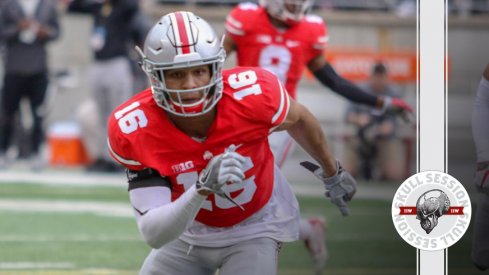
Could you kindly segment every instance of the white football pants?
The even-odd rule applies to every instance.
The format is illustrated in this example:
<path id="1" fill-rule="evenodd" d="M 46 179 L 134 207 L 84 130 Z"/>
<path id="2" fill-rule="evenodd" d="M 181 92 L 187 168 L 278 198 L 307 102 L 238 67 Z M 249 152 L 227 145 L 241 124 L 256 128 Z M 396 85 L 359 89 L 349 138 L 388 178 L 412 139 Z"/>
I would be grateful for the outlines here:
<path id="1" fill-rule="evenodd" d="M 234 245 L 223 247 L 214 247 L 192 246 L 178 238 L 159 249 L 153 249 L 146 259 L 139 274 L 144 275 L 214 275 L 217 269 L 220 275 L 273 275 L 277 274 L 277 267 L 278 255 L 281 245 L 280 243 L 270 238 L 258 238 L 241 242 Z"/>

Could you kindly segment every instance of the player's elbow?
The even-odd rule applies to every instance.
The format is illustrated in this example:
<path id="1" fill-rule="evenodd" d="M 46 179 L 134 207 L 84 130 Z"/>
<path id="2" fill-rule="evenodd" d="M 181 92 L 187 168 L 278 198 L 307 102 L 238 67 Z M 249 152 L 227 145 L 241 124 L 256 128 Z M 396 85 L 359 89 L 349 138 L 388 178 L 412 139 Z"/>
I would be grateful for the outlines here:
<path id="1" fill-rule="evenodd" d="M 144 221 L 142 218 L 138 223 L 139 231 L 143 238 L 146 244 L 148 244 L 151 248 L 158 249 L 167 243 L 175 239 L 179 235 L 170 227 L 162 227 L 159 225 Z"/>
<path id="2" fill-rule="evenodd" d="M 150 226 L 143 224 L 139 224 L 139 230 L 146 244 L 150 246 L 150 247 L 154 249 L 158 249 L 162 247 L 165 243 L 165 240 L 161 238 L 157 232 Z"/>

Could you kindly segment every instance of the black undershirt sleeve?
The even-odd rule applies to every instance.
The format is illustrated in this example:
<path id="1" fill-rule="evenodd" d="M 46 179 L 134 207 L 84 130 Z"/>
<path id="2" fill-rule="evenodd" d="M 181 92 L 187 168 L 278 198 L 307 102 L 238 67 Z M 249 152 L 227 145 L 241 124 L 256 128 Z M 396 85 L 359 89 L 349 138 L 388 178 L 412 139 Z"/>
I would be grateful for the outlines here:
<path id="1" fill-rule="evenodd" d="M 377 107 L 378 101 L 378 97 L 370 94 L 365 93 L 364 91 L 354 84 L 338 75 L 329 63 L 325 63 L 327 64 L 314 72 L 314 76 L 324 85 L 328 87 L 333 91 L 338 94 L 346 98 L 351 101 L 375 107 Z"/>
<path id="2" fill-rule="evenodd" d="M 139 171 L 135 171 L 126 169 L 126 173 L 128 181 L 129 186 L 128 187 L 128 191 L 139 188 L 161 186 L 171 188 L 171 184 L 169 180 L 165 177 L 161 177 L 159 173 L 155 169 L 147 168 Z"/>

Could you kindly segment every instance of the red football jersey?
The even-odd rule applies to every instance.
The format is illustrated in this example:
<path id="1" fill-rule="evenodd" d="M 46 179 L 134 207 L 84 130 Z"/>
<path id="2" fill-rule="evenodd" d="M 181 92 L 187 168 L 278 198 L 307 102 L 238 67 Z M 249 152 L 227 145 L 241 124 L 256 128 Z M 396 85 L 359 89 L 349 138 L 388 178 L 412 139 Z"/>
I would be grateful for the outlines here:
<path id="1" fill-rule="evenodd" d="M 235 184 L 226 186 L 232 198 L 244 207 L 244 211 L 226 199 L 212 194 L 204 203 L 196 218 L 199 222 L 212 226 L 232 226 L 244 220 L 263 207 L 268 201 L 272 193 L 274 177 L 274 162 L 267 138 L 270 132 L 284 121 L 289 109 L 289 99 L 286 91 L 274 75 L 267 71 L 257 68 L 246 68 L 241 67 L 223 71 L 223 94 L 216 106 L 217 115 L 204 141 L 195 140 L 181 131 L 172 124 L 166 112 L 156 104 L 149 89 L 138 94 L 117 108 L 110 117 L 108 124 L 109 147 L 112 157 L 128 168 L 134 170 L 149 168 L 157 170 L 161 176 L 166 177 L 172 182 L 172 200 L 176 199 L 186 190 L 196 183 L 199 173 L 204 169 L 211 158 L 223 153 L 232 144 L 239 146 L 236 151 L 246 158 L 245 169 L 246 178 L 242 184 Z"/>
<path id="2" fill-rule="evenodd" d="M 296 87 L 303 73 L 304 68 L 311 59 L 322 54 L 327 44 L 328 37 L 325 23 L 321 17 L 313 15 L 306 15 L 302 21 L 288 29 L 278 29 L 272 25 L 264 8 L 252 3 L 245 3 L 239 5 L 231 12 L 226 21 L 226 28 L 227 34 L 233 39 L 237 46 L 237 61 L 239 66 L 256 66 L 264 68 L 274 73 L 285 85 L 287 90 L 292 98 L 296 98 Z"/>

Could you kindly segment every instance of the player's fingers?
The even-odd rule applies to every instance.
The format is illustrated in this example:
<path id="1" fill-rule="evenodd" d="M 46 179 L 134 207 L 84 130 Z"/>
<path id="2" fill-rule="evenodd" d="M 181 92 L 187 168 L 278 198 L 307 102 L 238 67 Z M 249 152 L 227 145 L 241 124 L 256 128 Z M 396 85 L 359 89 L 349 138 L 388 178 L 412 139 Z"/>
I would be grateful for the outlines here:
<path id="1" fill-rule="evenodd" d="M 226 181 L 228 176 L 231 175 L 235 176 L 236 177 L 241 181 L 245 178 L 245 176 L 242 170 L 236 167 L 232 166 L 230 167 L 226 167 L 222 169 L 221 173 L 220 180 Z"/>
<path id="2" fill-rule="evenodd" d="M 241 178 L 238 176 L 234 174 L 228 174 L 226 177 L 225 183 L 237 184 L 242 182 L 242 178 Z"/>
<path id="3" fill-rule="evenodd" d="M 230 159 L 224 159 L 222 162 L 222 166 L 225 167 L 232 167 L 230 166 L 239 167 L 237 168 L 242 169 L 243 163 L 241 162 L 237 159 L 233 158 L 228 158 Z"/>
<path id="4" fill-rule="evenodd" d="M 245 160 L 245 156 L 244 158 L 243 156 L 236 152 L 229 152 L 223 157 L 226 159 L 234 159 L 238 161 L 242 164 L 244 164 Z"/>
<path id="5" fill-rule="evenodd" d="M 242 179 L 246 178 L 245 177 L 245 175 L 243 171 L 240 167 L 232 166 L 228 166 L 230 167 L 224 167 L 223 170 L 224 173 L 233 174 L 234 174 Z"/>

